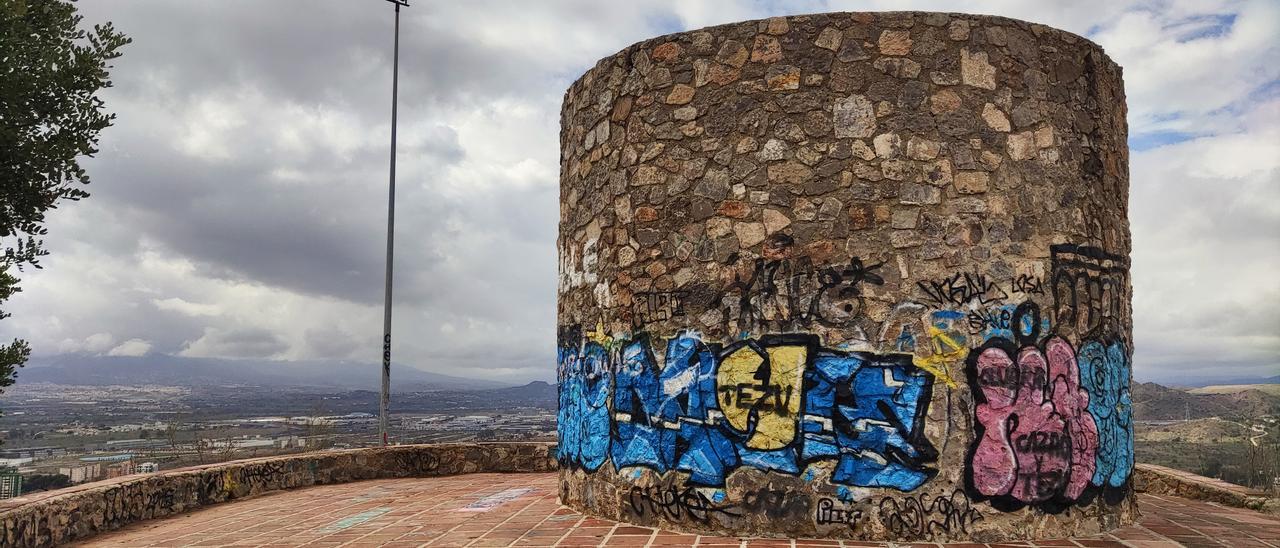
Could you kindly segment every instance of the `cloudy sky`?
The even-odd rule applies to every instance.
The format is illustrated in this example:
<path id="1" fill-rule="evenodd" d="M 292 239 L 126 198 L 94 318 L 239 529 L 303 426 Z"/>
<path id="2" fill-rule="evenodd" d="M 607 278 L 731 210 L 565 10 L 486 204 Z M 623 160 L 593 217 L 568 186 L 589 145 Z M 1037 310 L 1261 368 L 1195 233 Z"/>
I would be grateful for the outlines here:
<path id="1" fill-rule="evenodd" d="M 772 15 L 851 10 L 919 9 L 998 14 L 1053 25 L 1094 39 L 1124 68 L 1130 116 L 1137 378 L 1169 382 L 1192 376 L 1280 375 L 1280 40 L 1280 2 L 1200 0 L 752 2 L 671 0 L 643 2 L 419 0 L 403 12 L 397 234 L 395 361 L 443 373 L 517 381 L 553 378 L 559 106 L 565 87 L 599 58 L 653 35 Z M 28 272 L 0 335 L 27 337 L 39 354 L 83 352 L 118 355 L 153 353 L 235 358 L 376 360 L 380 358 L 392 9 L 384 0 L 86 0 L 79 3 L 89 22 L 110 20 L 134 39 L 112 73 L 116 85 L 103 96 L 120 120 L 103 134 L 103 151 L 86 165 L 94 179 L 89 200 L 68 205 L 52 214 L 45 270 Z"/>

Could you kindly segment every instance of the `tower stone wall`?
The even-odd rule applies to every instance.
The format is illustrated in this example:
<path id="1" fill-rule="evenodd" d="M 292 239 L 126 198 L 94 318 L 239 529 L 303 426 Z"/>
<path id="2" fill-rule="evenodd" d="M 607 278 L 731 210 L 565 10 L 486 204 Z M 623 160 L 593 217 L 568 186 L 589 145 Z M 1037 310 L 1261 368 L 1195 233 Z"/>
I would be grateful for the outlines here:
<path id="1" fill-rule="evenodd" d="M 1131 330 L 1126 113 L 1120 69 L 1097 45 L 1076 35 L 1024 21 L 960 13 L 825 13 L 743 22 L 654 38 L 602 59 L 568 89 L 562 109 L 558 340 L 561 500 L 574 508 L 628 522 L 710 533 L 900 540 L 1049 538 L 1094 533 L 1132 521 Z"/>

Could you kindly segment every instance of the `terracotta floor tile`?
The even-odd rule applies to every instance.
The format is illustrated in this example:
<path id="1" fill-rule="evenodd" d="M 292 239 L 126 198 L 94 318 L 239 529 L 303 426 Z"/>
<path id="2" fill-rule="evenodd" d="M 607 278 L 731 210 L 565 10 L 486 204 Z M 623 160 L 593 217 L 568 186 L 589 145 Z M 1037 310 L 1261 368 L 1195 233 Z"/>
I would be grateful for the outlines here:
<path id="1" fill-rule="evenodd" d="M 584 516 L 557 503 L 557 474 L 544 474 L 479 474 L 464 476 L 369 481 L 299 489 L 205 508 L 163 519 L 139 523 L 83 541 L 80 546 L 339 546 L 470 546 L 474 547 L 629 546 L 742 546 L 741 538 L 689 535 Z M 1163 546 L 1280 546 L 1280 519 L 1255 512 L 1172 497 L 1141 494 L 1138 499 L 1143 515 L 1140 523 L 1094 537 L 998 544 L 991 546 L 1052 546 L 1141 548 Z M 457 510 L 490 495 L 512 488 L 532 488 L 526 495 L 480 512 Z M 882 543 L 799 539 L 793 545 L 798 548 L 828 546 L 888 546 Z M 747 547 L 791 548 L 793 542 L 783 539 L 748 539 Z M 895 546 L 962 547 L 967 544 L 900 543 Z"/>

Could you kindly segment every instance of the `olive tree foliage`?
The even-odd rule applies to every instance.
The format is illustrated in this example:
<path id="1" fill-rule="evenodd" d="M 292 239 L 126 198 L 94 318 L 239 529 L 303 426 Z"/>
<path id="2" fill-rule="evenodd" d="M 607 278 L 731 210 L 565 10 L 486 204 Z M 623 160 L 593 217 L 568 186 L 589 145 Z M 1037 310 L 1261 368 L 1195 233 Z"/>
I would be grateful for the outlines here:
<path id="1" fill-rule="evenodd" d="M 78 159 L 96 154 L 99 133 L 114 121 L 97 92 L 111 86 L 108 72 L 110 63 L 131 40 L 115 30 L 109 22 L 85 30 L 73 0 L 0 0 L 0 251 L 0 305 L 20 290 L 16 275 L 26 267 L 40 268 L 39 259 L 48 254 L 43 245 L 46 212 L 64 201 L 75 201 L 89 196 L 81 187 L 91 181 Z M 31 352 L 26 341 L 16 340 L 0 347 L 0 390 L 13 384 L 17 368 L 23 366 Z M 0 308 L 0 320 L 9 315 Z"/>

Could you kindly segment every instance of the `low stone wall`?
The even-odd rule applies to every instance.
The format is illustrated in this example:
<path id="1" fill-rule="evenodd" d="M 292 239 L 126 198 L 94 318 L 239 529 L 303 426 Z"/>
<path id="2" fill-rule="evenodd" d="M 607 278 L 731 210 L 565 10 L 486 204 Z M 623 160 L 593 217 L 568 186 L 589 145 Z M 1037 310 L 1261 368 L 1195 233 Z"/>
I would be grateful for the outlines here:
<path id="1" fill-rule="evenodd" d="M 1273 514 L 1280 514 L 1280 499 L 1270 498 L 1262 491 L 1175 469 L 1151 464 L 1138 464 L 1135 468 L 1134 481 L 1136 490 L 1147 493 L 1176 496 L 1189 499 L 1219 503 L 1228 506 L 1251 509 Z"/>
<path id="2" fill-rule="evenodd" d="M 556 470 L 554 443 L 481 443 L 402 446 L 318 452 L 235 461 L 144 475 L 134 475 L 58 491 L 16 498 L 0 503 L 0 546 L 20 548 L 51 546 L 82 539 L 138 521 L 167 516 L 213 504 L 240 499 L 272 491 L 373 479 L 451 475 L 484 472 L 548 472 Z"/>
<path id="3" fill-rule="evenodd" d="M 554 443 L 482 443 L 464 444 L 419 445 L 318 452 L 243 460 L 167 471 L 157 474 L 135 475 L 12 499 L 0 503 L 0 547 L 46 547 L 79 540 L 142 520 L 164 517 L 218 503 L 241 499 L 273 491 L 374 479 L 452 475 L 483 472 L 550 472 L 557 469 Z M 1259 491 L 1161 466 L 1138 464 L 1133 477 L 1136 491 L 1175 496 L 1280 514 L 1280 500 L 1269 498 Z"/>

